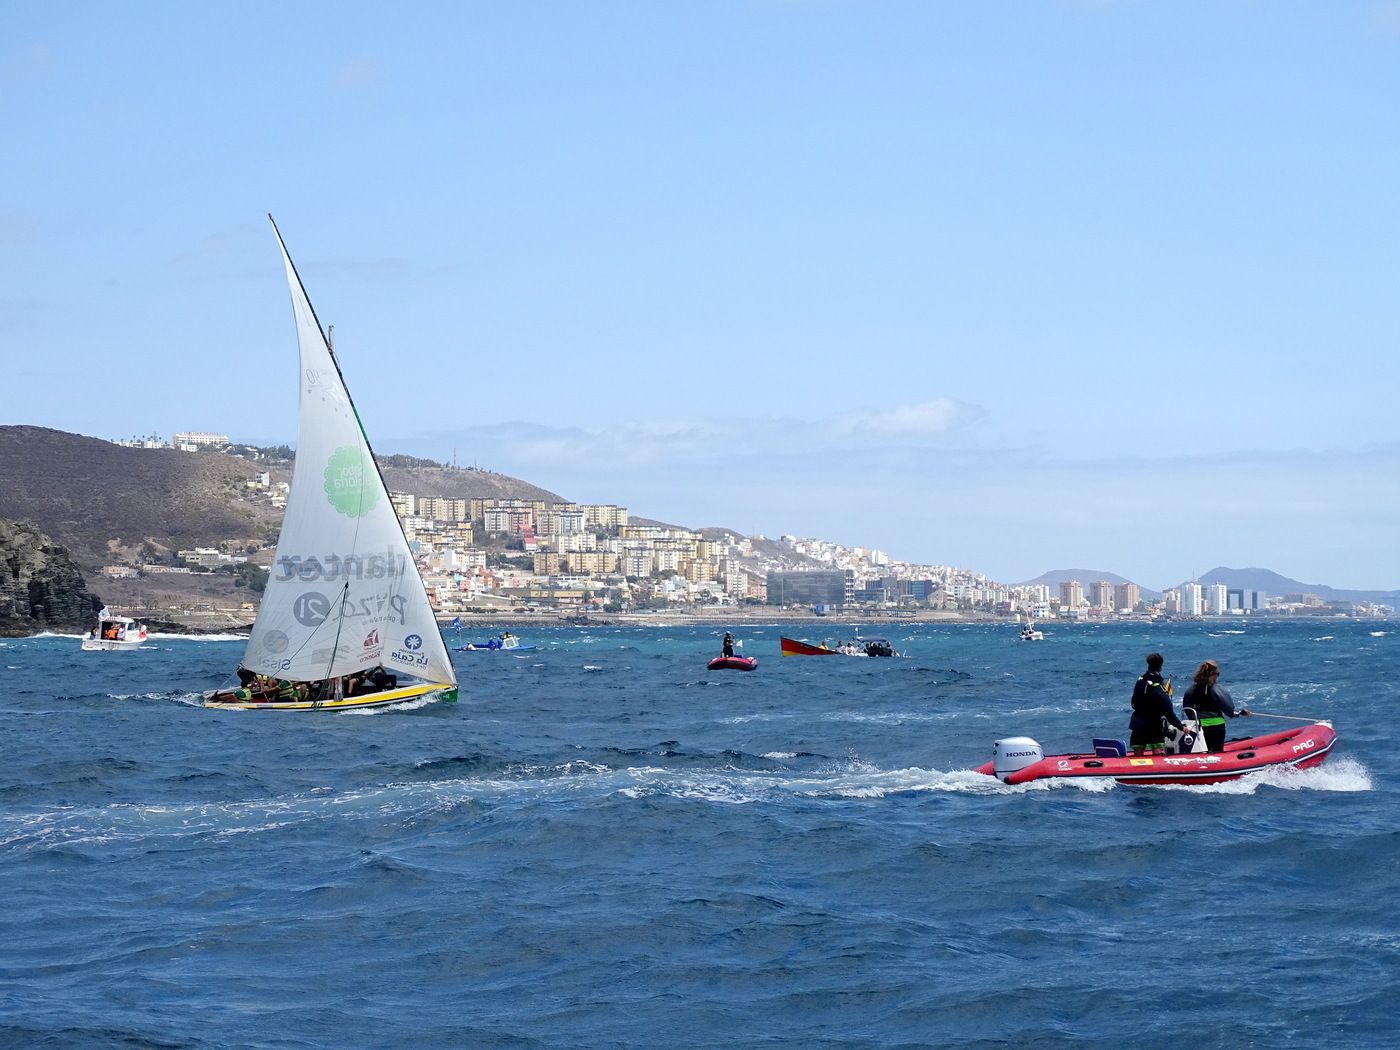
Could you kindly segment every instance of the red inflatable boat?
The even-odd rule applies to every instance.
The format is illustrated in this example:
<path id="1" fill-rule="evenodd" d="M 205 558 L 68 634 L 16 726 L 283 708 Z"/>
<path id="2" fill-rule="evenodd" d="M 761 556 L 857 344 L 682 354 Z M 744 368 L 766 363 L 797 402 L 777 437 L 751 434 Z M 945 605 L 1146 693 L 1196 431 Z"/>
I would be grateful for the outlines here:
<path id="1" fill-rule="evenodd" d="M 994 760 L 976 768 L 978 772 L 993 776 L 1011 785 L 1052 778 L 1081 779 L 1107 778 L 1134 784 L 1209 784 L 1234 780 L 1265 769 L 1290 766 L 1304 769 L 1322 763 L 1334 745 L 1337 736 L 1330 721 L 1320 721 L 1280 732 L 1227 742 L 1222 753 L 1125 754 L 1122 741 L 1096 740 L 1095 754 L 1042 755 L 1039 744 L 1027 737 L 1005 738 L 994 743 Z"/>
<path id="2" fill-rule="evenodd" d="M 751 671 L 755 669 L 757 662 L 756 658 L 733 656 L 720 656 L 711 660 L 707 665 L 708 670 L 721 670 L 725 669 Z"/>

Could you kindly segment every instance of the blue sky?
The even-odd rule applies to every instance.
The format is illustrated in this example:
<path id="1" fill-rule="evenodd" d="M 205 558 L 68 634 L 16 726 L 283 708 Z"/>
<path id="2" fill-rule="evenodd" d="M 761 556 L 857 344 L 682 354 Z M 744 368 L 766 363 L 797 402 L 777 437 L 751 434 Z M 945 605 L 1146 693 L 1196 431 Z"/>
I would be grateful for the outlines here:
<path id="1" fill-rule="evenodd" d="M 1310 583 L 1400 588 L 1400 365 L 1400 3 L 1127 2 L 895 3 L 819 0 L 593 3 L 99 5 L 14 2 L 0 38 L 0 109 L 7 166 L 0 206 L 0 350 L 13 391 L 1 419 L 109 437 L 200 428 L 270 444 L 295 439 L 295 336 L 266 211 L 275 214 L 323 322 L 333 323 L 343 367 L 376 449 L 479 463 L 581 500 L 625 503 L 638 515 L 753 532 L 817 535 L 1018 581 L 1055 567 L 1106 568 L 1159 588 L 1221 564 L 1266 566 Z"/>

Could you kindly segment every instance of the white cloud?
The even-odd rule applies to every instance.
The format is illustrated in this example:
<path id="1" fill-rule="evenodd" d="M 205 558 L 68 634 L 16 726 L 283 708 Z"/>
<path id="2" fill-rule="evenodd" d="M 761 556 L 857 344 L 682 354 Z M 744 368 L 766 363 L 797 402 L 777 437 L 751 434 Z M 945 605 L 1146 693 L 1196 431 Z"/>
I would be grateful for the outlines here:
<path id="1" fill-rule="evenodd" d="M 939 398 L 914 404 L 897 405 L 881 410 L 866 410 L 839 418 L 838 422 L 846 432 L 852 435 L 863 434 L 910 437 L 943 435 L 983 417 L 983 410 L 948 398 Z"/>
<path id="2" fill-rule="evenodd" d="M 335 85 L 341 92 L 366 88 L 376 85 L 382 78 L 382 69 L 379 63 L 369 59 L 357 58 L 344 61 L 337 70 L 335 76 Z"/>
<path id="3" fill-rule="evenodd" d="M 519 465 L 575 463 L 605 460 L 620 464 L 694 463 L 731 458 L 737 454 L 810 455 L 888 447 L 931 446 L 983 417 L 983 409 L 949 399 L 936 399 L 913 404 L 893 405 L 883 409 L 868 408 L 813 420 L 733 418 L 698 421 L 652 422 L 622 422 L 595 429 L 516 422 L 485 425 L 453 433 L 450 438 L 457 446 L 480 448 L 482 458 L 504 454 Z"/>
<path id="4" fill-rule="evenodd" d="M 10 83 L 14 83 L 42 78 L 48 74 L 54 63 L 49 45 L 40 41 L 33 41 L 0 58 L 0 79 Z"/>
<path id="5" fill-rule="evenodd" d="M 1400 0 L 1390 0 L 1379 4 L 1373 9 L 1373 24 L 1380 33 L 1387 36 L 1400 37 Z"/>

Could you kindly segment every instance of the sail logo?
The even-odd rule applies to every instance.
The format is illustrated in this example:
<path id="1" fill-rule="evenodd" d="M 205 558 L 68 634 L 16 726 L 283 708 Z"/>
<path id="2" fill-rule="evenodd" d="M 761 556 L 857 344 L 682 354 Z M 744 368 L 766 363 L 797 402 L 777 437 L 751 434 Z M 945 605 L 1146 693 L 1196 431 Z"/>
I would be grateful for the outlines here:
<path id="1" fill-rule="evenodd" d="M 369 513 L 379 501 L 379 488 L 376 468 L 364 450 L 357 446 L 341 446 L 331 455 L 324 472 L 324 489 L 331 504 L 338 512 L 352 518 L 361 517 Z"/>
<path id="2" fill-rule="evenodd" d="M 297 596 L 292 605 L 293 616 L 302 625 L 308 627 L 317 627 L 327 619 L 331 611 L 331 603 L 329 598 L 318 592 L 310 592 Z"/>
<path id="3" fill-rule="evenodd" d="M 363 648 L 367 649 L 375 647 L 379 645 L 380 641 L 377 629 L 371 630 L 364 640 L 363 644 Z"/>
<path id="4" fill-rule="evenodd" d="M 394 578 L 406 572 L 406 559 L 396 553 L 391 547 L 382 555 L 341 555 L 332 553 L 320 556 L 282 555 L 275 560 L 279 570 L 278 583 L 297 579 L 307 583 L 320 580 L 329 581 Z"/>
<path id="5" fill-rule="evenodd" d="M 416 651 L 422 648 L 423 641 L 420 635 L 416 634 L 410 634 L 404 638 L 404 644 L 407 649 L 411 651 Z"/>

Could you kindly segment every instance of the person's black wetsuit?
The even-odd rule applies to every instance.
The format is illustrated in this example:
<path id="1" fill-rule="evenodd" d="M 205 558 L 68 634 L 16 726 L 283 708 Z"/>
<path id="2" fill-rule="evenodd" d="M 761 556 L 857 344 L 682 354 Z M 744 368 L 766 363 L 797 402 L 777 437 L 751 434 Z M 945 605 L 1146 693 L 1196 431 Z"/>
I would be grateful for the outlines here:
<path id="1" fill-rule="evenodd" d="M 1164 721 L 1176 727 L 1179 731 L 1185 728 L 1174 712 L 1172 702 L 1160 673 L 1148 670 L 1135 684 L 1131 702 L 1133 713 L 1130 723 L 1130 745 L 1135 749 L 1150 747 L 1161 747 L 1164 743 Z"/>
<path id="2" fill-rule="evenodd" d="M 1226 730 L 1226 718 L 1238 717 L 1230 692 L 1216 683 L 1205 686 L 1193 682 L 1182 698 L 1183 709 L 1195 710 L 1209 752 L 1223 752 Z"/>

